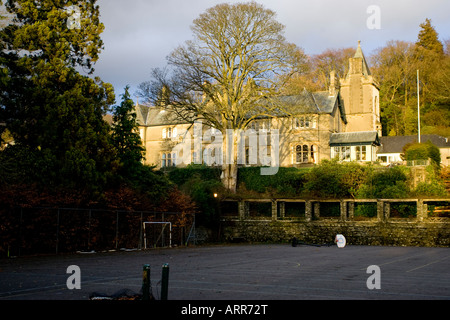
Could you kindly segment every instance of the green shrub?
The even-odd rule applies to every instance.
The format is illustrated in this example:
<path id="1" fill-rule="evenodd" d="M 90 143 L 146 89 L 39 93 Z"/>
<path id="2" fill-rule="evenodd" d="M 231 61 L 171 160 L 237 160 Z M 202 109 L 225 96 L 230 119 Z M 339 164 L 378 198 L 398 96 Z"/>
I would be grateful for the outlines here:
<path id="1" fill-rule="evenodd" d="M 377 207 L 376 203 L 357 203 L 355 204 L 354 213 L 354 217 L 358 218 L 359 217 L 367 217 L 372 218 L 377 217 Z"/>
<path id="2" fill-rule="evenodd" d="M 203 165 L 191 164 L 184 168 L 172 168 L 167 171 L 169 180 L 176 184 L 176 185 L 180 186 L 184 184 L 189 180 L 195 176 L 199 176 L 202 177 L 202 180 L 211 180 L 220 181 L 221 169 L 216 167 L 210 167 Z"/>
<path id="3" fill-rule="evenodd" d="M 401 167 L 394 167 L 392 168 L 381 168 L 374 170 L 370 175 L 366 176 L 364 184 L 360 186 L 360 187 L 356 194 L 357 198 L 403 198 L 408 197 L 409 193 L 408 182 L 408 177 L 405 169 Z"/>
<path id="4" fill-rule="evenodd" d="M 335 160 L 324 160 L 320 165 L 313 168 L 307 176 L 307 181 L 304 188 L 314 197 L 327 198 L 343 198 L 354 197 L 358 189 L 364 184 L 366 175 L 372 169 L 368 166 L 361 165 L 353 162 L 347 163 L 340 163 Z"/>
<path id="5" fill-rule="evenodd" d="M 404 148 L 405 160 L 426 160 L 431 159 L 432 163 L 436 166 L 440 167 L 441 157 L 439 148 L 432 144 L 430 140 L 425 143 L 417 143 L 407 144 Z"/>
<path id="6" fill-rule="evenodd" d="M 444 197 L 448 196 L 447 192 L 443 184 L 437 181 L 436 181 L 429 183 L 423 182 L 419 183 L 414 191 L 417 197 L 418 196 L 440 197 Z"/>
<path id="7" fill-rule="evenodd" d="M 225 191 L 220 179 L 221 169 L 216 167 L 210 167 L 203 165 L 192 164 L 184 168 L 171 168 L 165 172 L 167 172 L 168 179 L 179 187 L 181 191 L 190 196 L 197 208 L 196 223 L 199 225 L 210 227 L 217 227 L 219 220 L 218 200 L 214 197 L 214 193 L 223 194 Z"/>
<path id="8" fill-rule="evenodd" d="M 297 195 L 303 192 L 306 174 L 310 169 L 284 168 L 286 167 L 280 167 L 278 173 L 274 175 L 269 175 L 263 176 L 260 172 L 260 167 L 242 167 L 238 169 L 238 183 L 240 188 L 244 188 L 247 190 L 263 194 L 264 193 L 268 193 L 281 195 L 289 197 Z"/>

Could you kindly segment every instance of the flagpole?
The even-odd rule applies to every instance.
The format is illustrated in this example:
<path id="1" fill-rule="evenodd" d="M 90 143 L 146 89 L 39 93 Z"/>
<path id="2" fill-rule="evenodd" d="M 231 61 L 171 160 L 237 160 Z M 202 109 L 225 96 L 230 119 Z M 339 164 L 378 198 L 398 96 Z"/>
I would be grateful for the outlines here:
<path id="1" fill-rule="evenodd" d="M 419 76 L 419 70 L 417 70 L 417 93 L 418 107 L 417 105 L 418 111 L 418 142 L 421 143 L 421 138 L 420 121 L 420 93 Z"/>

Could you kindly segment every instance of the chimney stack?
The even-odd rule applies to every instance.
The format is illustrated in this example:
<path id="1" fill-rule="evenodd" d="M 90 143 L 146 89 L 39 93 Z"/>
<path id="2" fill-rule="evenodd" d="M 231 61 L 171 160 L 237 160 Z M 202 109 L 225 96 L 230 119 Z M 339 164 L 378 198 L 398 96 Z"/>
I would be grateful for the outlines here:
<path id="1" fill-rule="evenodd" d="M 336 75 L 336 71 L 334 70 L 333 69 L 330 73 L 330 77 L 329 94 L 331 96 L 335 96 L 337 93 L 339 89 L 339 82 Z"/>

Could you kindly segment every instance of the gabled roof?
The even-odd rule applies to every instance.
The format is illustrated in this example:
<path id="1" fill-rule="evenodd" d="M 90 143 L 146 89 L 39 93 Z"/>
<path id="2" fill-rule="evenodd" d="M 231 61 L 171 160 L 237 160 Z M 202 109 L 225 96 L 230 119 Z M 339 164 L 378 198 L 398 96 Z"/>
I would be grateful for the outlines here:
<path id="1" fill-rule="evenodd" d="M 178 118 L 175 113 L 164 109 L 164 108 L 145 105 L 137 105 L 136 110 L 137 118 L 136 116 L 137 121 L 140 126 L 158 126 L 167 125 L 186 124 L 187 122 L 182 120 L 179 116 Z"/>
<path id="2" fill-rule="evenodd" d="M 281 96 L 277 98 L 279 103 L 285 107 L 290 109 L 292 114 L 313 114 L 326 113 L 330 114 L 334 112 L 336 107 L 340 108 L 342 118 L 346 123 L 345 111 L 343 107 L 343 102 L 339 94 L 334 96 L 330 96 L 328 91 L 310 92 L 304 89 L 302 93 L 297 95 Z"/>
<path id="3" fill-rule="evenodd" d="M 280 105 L 280 109 L 278 111 L 274 111 L 274 116 L 281 116 L 289 114 L 297 115 L 304 114 L 332 114 L 339 107 L 341 117 L 344 122 L 347 122 L 343 102 L 339 93 L 331 97 L 328 91 L 314 92 L 310 92 L 305 89 L 299 94 L 295 95 L 278 96 L 274 98 L 273 102 Z M 164 108 L 138 104 L 135 108 L 136 109 L 137 121 L 139 125 L 146 126 L 160 126 L 165 125 L 188 124 L 173 112 Z"/>
<path id="4" fill-rule="evenodd" d="M 367 131 L 365 132 L 355 132 L 337 133 L 333 133 L 330 138 L 330 146 L 342 146 L 371 144 L 378 145 L 380 144 L 380 140 L 377 131 Z"/>
<path id="5" fill-rule="evenodd" d="M 135 107 L 136 115 L 136 119 L 139 125 L 140 124 L 146 124 L 149 110 L 149 107 L 145 105 L 143 105 L 137 104 Z"/>
<path id="6" fill-rule="evenodd" d="M 381 137 L 380 140 L 381 146 L 378 151 L 379 154 L 390 153 L 403 153 L 403 148 L 406 144 L 418 142 L 418 135 L 411 135 L 409 136 L 389 136 Z M 449 139 L 438 135 L 421 135 L 421 142 L 425 143 L 425 142 L 429 141 L 433 144 L 439 148 L 450 148 L 450 143 Z"/>

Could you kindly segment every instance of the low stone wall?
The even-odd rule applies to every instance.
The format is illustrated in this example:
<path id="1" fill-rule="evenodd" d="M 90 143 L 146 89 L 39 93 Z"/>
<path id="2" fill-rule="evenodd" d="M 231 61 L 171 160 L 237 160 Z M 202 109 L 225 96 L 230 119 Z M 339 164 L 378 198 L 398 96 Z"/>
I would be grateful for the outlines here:
<path id="1" fill-rule="evenodd" d="M 409 203 L 416 201 L 417 214 L 407 218 L 394 218 L 390 216 L 390 204 L 400 200 L 369 200 L 376 203 L 376 216 L 371 218 L 362 218 L 358 220 L 353 216 L 354 201 L 339 201 L 340 214 L 336 217 L 321 217 L 320 212 L 320 205 L 316 205 L 317 201 L 305 201 L 304 210 L 297 218 L 285 218 L 284 213 L 284 205 L 279 203 L 287 201 L 271 200 L 272 216 L 267 218 L 267 212 L 259 216 L 248 216 L 248 205 L 244 202 L 252 202 L 256 200 L 240 201 L 237 205 L 237 215 L 222 216 L 222 235 L 228 239 L 237 238 L 247 241 L 258 242 L 289 242 L 295 237 L 301 242 L 311 244 L 332 244 L 337 234 L 344 234 L 349 245 L 374 245 L 397 246 L 437 246 L 446 247 L 450 246 L 450 218 L 428 218 L 426 201 L 417 199 L 413 200 L 402 200 Z"/>

